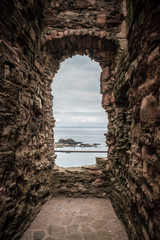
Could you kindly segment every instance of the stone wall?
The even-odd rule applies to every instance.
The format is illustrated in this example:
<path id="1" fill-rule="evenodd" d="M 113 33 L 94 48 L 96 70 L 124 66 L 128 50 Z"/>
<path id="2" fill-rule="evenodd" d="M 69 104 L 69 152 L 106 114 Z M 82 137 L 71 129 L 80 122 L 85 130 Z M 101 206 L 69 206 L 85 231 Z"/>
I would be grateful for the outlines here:
<path id="1" fill-rule="evenodd" d="M 22 1 L 0 1 L 1 17 L 0 25 L 2 29 L 0 43 L 0 64 L 1 68 L 0 77 L 0 160 L 0 213 L 1 217 L 0 226 L 0 239 L 18 239 L 21 234 L 35 215 L 41 205 L 49 194 L 50 190 L 50 176 L 53 165 L 53 133 L 52 128 L 54 125 L 52 114 L 52 98 L 48 94 L 48 90 L 53 77 L 49 78 L 41 58 L 40 49 L 40 35 L 42 30 L 42 26 L 43 1 L 27 1 L 27 3 Z"/>
<path id="2" fill-rule="evenodd" d="M 73 197 L 95 197 L 108 198 L 110 195 L 110 178 L 109 169 L 107 168 L 108 164 L 107 165 L 108 161 L 107 158 L 96 158 L 96 163 L 95 165 L 79 167 L 65 168 L 64 168 L 56 166 L 55 165 L 52 177 L 52 192 L 53 196 L 64 195 L 62 196 Z"/>
<path id="3" fill-rule="evenodd" d="M 0 47 L 1 51 L 0 60 L 0 80 L 1 84 L 0 93 L 0 156 L 1 160 L 0 173 L 1 190 L 0 201 L 1 205 L 0 210 L 1 218 L 0 229 L 0 238 L 6 240 L 19 239 L 24 230 L 36 214 L 47 197 L 55 195 L 63 191 L 69 195 L 67 185 L 72 187 L 72 196 L 78 196 L 82 194 L 80 186 L 86 191 L 87 187 L 97 195 L 99 185 L 101 189 L 100 195 L 110 193 L 113 205 L 118 215 L 124 221 L 130 240 L 158 240 L 159 234 L 160 210 L 158 206 L 160 196 L 159 191 L 159 173 L 160 169 L 159 162 L 160 152 L 159 148 L 160 138 L 159 118 L 160 120 L 159 97 L 160 91 L 159 49 L 160 25 L 158 1 L 127 0 L 127 18 L 126 13 L 125 1 L 117 0 L 108 1 L 102 0 L 65 1 L 61 0 L 56 1 L 34 0 L 27 1 L 15 0 L 8 2 L 1 0 L 0 5 L 1 12 L 0 19 L 1 32 Z M 71 171 L 54 169 L 54 138 L 53 131 L 54 121 L 52 110 L 51 82 L 62 61 L 77 54 L 86 55 L 98 62 L 102 68 L 100 81 L 102 98 L 102 105 L 107 112 L 109 121 L 105 142 L 109 145 L 107 167 L 100 169 L 100 174 L 88 168 L 79 173 L 79 179 L 75 179 L 75 185 L 68 180 L 68 175 L 72 176 L 72 182 L 76 170 Z M 83 172 L 87 177 L 87 184 L 83 182 Z M 62 172 L 67 175 L 62 177 Z"/>
<path id="4" fill-rule="evenodd" d="M 160 85 L 159 58 L 160 20 L 159 15 L 158 2 L 147 1 L 144 5 L 144 1 L 127 1 L 128 14 L 126 19 L 127 23 L 128 53 L 122 55 L 120 59 L 120 63 L 117 70 L 114 86 L 114 101 L 111 106 L 115 110 L 114 114 L 109 114 L 111 127 L 107 135 L 107 143 L 113 145 L 110 146 L 108 158 L 110 162 L 110 168 L 112 172 L 111 185 L 111 199 L 117 213 L 123 220 L 128 230 L 129 239 L 148 239 L 159 239 L 160 231 L 160 210 L 158 204 L 160 196 L 160 190 L 159 185 L 160 181 L 159 172 L 159 161 L 160 157 L 159 152 L 159 89 Z M 105 107 L 108 111 L 108 106 Z"/>
<path id="5" fill-rule="evenodd" d="M 131 76 L 129 76 L 132 87 L 132 92 L 129 93 L 130 102 L 130 106 L 134 106 L 132 111 L 131 140 L 130 158 L 128 171 L 129 173 L 128 180 L 129 188 L 131 189 L 129 206 L 134 217 L 133 223 L 137 224 L 141 223 L 141 230 L 138 235 L 142 234 L 144 239 L 158 239 L 160 235 L 160 209 L 158 205 L 160 194 L 160 169 L 159 165 L 160 155 L 159 143 L 160 137 L 159 127 L 160 119 L 160 100 L 159 96 L 160 92 L 160 63 L 159 58 L 160 50 L 159 46 L 160 32 L 160 17 L 158 5 L 158 1 L 147 1 L 144 7 L 143 1 L 137 1 L 136 3 L 132 3 L 132 14 L 135 16 L 131 27 L 129 24 L 132 21 L 128 19 L 128 36 L 129 41 L 130 63 L 131 66 L 129 72 L 132 70 Z M 141 47 L 135 48 L 138 44 Z M 139 10 L 136 13 L 135 8 Z M 135 209 L 133 214 L 133 208 Z"/>

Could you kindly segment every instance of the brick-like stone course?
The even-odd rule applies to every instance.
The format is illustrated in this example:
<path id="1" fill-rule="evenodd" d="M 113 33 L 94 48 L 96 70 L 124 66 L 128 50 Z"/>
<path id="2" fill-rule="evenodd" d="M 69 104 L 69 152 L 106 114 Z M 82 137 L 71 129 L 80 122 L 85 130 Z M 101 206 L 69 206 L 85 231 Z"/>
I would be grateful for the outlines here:
<path id="1" fill-rule="evenodd" d="M 86 166 L 80 167 L 64 168 L 55 166 L 54 171 L 52 177 L 52 183 L 53 189 L 52 187 L 53 195 L 56 196 L 63 195 L 69 197 L 95 197 L 108 198 L 110 195 L 110 189 L 109 170 L 107 167 L 107 162 L 108 164 L 107 158 L 97 158 L 96 160 L 96 164 L 91 166 Z"/>
<path id="2" fill-rule="evenodd" d="M 102 171 L 104 179 L 106 175 L 107 186 L 101 185 L 105 192 L 110 192 L 113 205 L 118 215 L 124 222 L 131 240 L 158 240 L 160 233 L 159 227 L 160 215 L 158 206 L 160 197 L 159 186 L 160 179 L 159 175 L 160 167 L 159 163 L 160 151 L 159 147 L 160 137 L 159 119 L 160 115 L 159 44 L 160 28 L 159 2 L 149 0 L 145 2 L 141 0 L 131 1 L 127 0 L 127 17 L 126 14 L 125 1 L 116 0 L 110 1 L 99 0 L 69 1 L 54 1 L 36 0 L 24 2 L 19 0 L 9 2 L 1 0 L 0 5 L 1 12 L 0 19 L 1 34 L 0 41 L 0 69 L 0 137 L 1 141 L 0 148 L 0 159 L 1 163 L 0 170 L 0 212 L 1 216 L 0 231 L 0 239 L 11 240 L 19 239 L 27 226 L 33 219 L 48 196 L 53 195 L 68 184 L 59 183 L 56 189 L 56 182 L 54 164 L 55 157 L 54 150 L 54 136 L 53 132 L 54 122 L 52 107 L 51 85 L 53 77 L 58 70 L 62 61 L 77 54 L 86 55 L 98 62 L 102 68 L 102 72 L 100 81 L 102 97 L 102 105 L 107 112 L 109 121 L 106 136 L 106 142 L 109 146 L 107 164 Z M 72 194 L 76 195 L 78 189 L 75 185 Z M 88 169 L 87 178 L 89 174 L 93 175 L 93 169 Z M 93 183 L 97 181 L 98 188 L 97 173 L 93 179 Z M 62 177 L 58 170 L 56 175 Z M 83 176 L 81 172 L 80 182 Z M 87 185 L 83 186 L 87 190 Z"/>

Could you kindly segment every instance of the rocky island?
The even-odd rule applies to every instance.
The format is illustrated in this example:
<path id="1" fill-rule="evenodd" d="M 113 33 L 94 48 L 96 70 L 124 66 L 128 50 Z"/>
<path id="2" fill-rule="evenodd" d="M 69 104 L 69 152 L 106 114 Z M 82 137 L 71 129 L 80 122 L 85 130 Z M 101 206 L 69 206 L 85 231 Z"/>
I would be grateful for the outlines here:
<path id="1" fill-rule="evenodd" d="M 71 147 L 78 147 L 82 148 L 89 147 L 96 147 L 101 144 L 96 143 L 90 144 L 81 142 L 77 142 L 75 141 L 71 138 L 67 139 L 59 139 L 59 141 L 57 142 L 55 142 L 55 148 Z"/>

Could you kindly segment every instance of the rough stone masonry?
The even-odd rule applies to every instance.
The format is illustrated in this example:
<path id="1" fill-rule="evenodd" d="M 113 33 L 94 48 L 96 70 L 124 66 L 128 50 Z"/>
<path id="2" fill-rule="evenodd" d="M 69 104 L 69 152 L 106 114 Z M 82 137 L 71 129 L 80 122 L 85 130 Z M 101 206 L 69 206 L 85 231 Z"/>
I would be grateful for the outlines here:
<path id="1" fill-rule="evenodd" d="M 20 239 L 24 231 L 39 211 L 41 206 L 49 197 L 54 196 L 56 187 L 55 182 L 54 159 L 55 161 L 53 128 L 55 122 L 52 111 L 51 83 L 62 61 L 77 54 L 86 55 L 98 62 L 102 69 L 100 81 L 102 98 L 102 105 L 108 114 L 109 119 L 108 130 L 106 134 L 106 143 L 109 147 L 108 159 L 103 171 L 106 175 L 107 182 L 104 186 L 109 190 L 112 203 L 117 214 L 123 221 L 127 230 L 130 240 L 158 240 L 160 235 L 160 136 L 160 62 L 159 57 L 160 51 L 159 47 L 160 39 L 160 6 L 158 0 L 67 0 L 0 0 L 0 69 L 0 177 L 0 239 L 6 240 L 13 240 Z"/>

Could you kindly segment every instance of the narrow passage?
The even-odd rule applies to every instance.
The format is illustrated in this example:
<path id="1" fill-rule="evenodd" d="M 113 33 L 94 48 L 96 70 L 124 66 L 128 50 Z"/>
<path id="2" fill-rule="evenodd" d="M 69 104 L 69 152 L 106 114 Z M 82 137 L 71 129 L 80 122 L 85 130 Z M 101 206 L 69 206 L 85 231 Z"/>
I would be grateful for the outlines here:
<path id="1" fill-rule="evenodd" d="M 71 198 L 59 197 L 51 200 L 44 204 L 40 212 L 32 223 L 30 227 L 24 234 L 20 240 L 128 240 L 128 238 L 123 225 L 116 215 L 109 199 L 89 198 L 86 199 L 82 198 Z"/>

